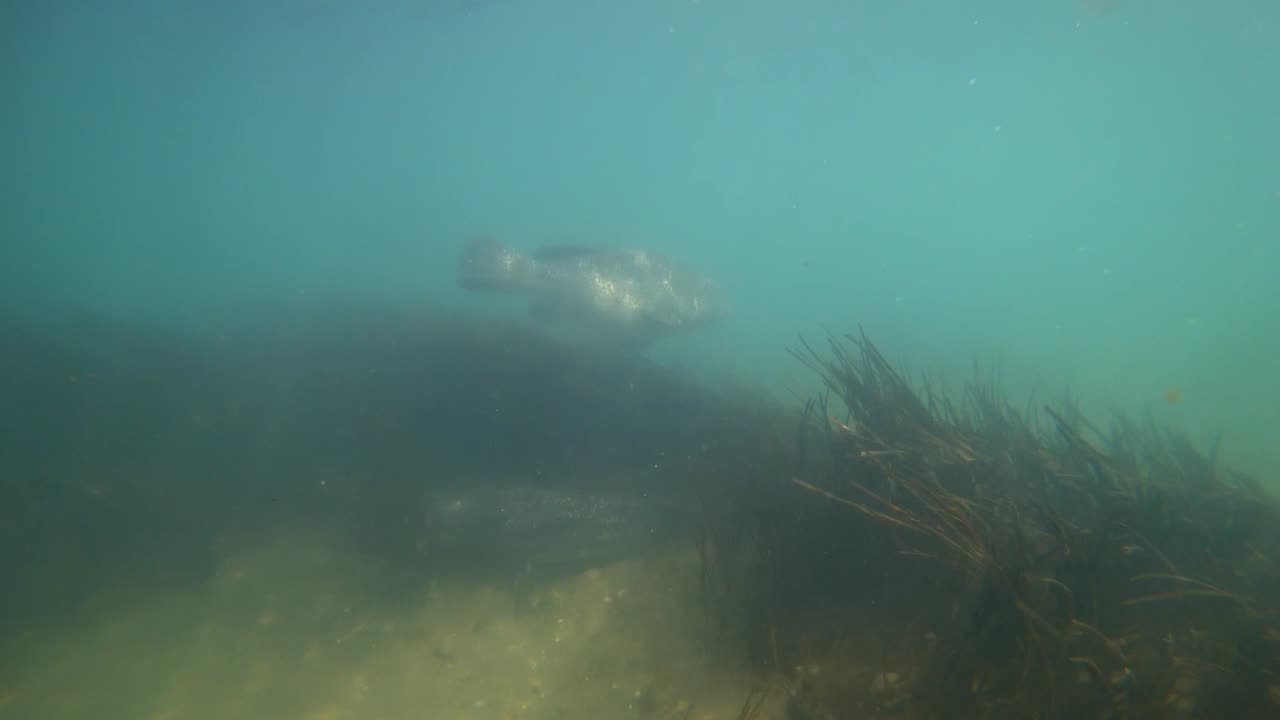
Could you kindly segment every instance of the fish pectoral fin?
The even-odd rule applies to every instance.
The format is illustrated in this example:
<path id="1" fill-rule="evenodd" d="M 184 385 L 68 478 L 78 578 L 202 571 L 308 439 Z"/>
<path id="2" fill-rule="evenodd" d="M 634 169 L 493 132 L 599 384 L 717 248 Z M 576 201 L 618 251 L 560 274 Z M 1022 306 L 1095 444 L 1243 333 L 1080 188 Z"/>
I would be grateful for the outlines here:
<path id="1" fill-rule="evenodd" d="M 602 248 L 570 244 L 558 244 L 540 247 L 533 253 L 532 258 L 542 261 L 564 260 L 595 255 L 603 251 Z"/>

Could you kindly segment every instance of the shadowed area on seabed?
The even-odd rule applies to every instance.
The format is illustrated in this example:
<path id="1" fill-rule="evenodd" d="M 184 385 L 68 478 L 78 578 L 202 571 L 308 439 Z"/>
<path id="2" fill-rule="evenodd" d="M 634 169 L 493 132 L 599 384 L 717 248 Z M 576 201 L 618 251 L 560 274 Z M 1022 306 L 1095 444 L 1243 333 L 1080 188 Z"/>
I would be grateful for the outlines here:
<path id="1" fill-rule="evenodd" d="M 164 717 L 515 717 L 728 716 L 735 712 L 747 682 L 704 621 L 693 520 L 701 483 L 747 469 L 744 455 L 728 456 L 766 426 L 756 398 L 712 393 L 644 360 L 558 344 L 516 326 L 470 321 L 429 311 L 336 300 L 256 308 L 200 337 L 158 332 L 83 313 L 41 326 L 9 318 L 4 362 L 6 487 L 4 561 L 19 592 L 5 594 L 5 683 L 0 688 L 0 717 Z"/>

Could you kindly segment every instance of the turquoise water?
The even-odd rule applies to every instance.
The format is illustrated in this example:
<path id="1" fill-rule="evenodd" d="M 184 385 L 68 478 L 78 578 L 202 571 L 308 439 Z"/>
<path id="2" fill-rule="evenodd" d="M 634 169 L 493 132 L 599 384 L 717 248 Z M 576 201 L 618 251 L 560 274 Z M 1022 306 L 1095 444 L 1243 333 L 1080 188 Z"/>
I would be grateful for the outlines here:
<path id="1" fill-rule="evenodd" d="M 185 322 L 244 298 L 348 289 L 383 297 L 472 302 L 452 288 L 452 261 L 461 238 L 482 230 L 518 243 L 603 242 L 653 246 L 704 268 L 735 294 L 740 312 L 720 333 L 668 348 L 771 376 L 795 372 L 781 348 L 798 331 L 865 325 L 881 343 L 921 368 L 964 367 L 973 355 L 1002 358 L 1008 374 L 1130 408 L 1150 404 L 1186 423 L 1228 429 L 1235 451 L 1260 460 L 1277 423 L 1274 315 L 1280 295 L 1272 278 L 1280 260 L 1280 94 L 1280 7 L 1264 2 L 969 3 L 376 1 L 294 0 L 263 3 L 21 3 L 5 10 L 3 168 L 6 301 L 82 305 Z M 1184 392 L 1176 407 L 1159 407 L 1164 388 Z"/>
<path id="2" fill-rule="evenodd" d="M 771 382 L 803 376 L 781 349 L 796 333 L 864 326 L 891 353 L 919 368 L 964 372 L 973 356 L 1001 360 L 1013 390 L 1055 392 L 1068 383 L 1092 405 L 1154 410 L 1203 434 L 1226 429 L 1229 453 L 1255 468 L 1277 459 L 1269 444 L 1280 418 L 1274 365 L 1280 214 L 1280 6 L 1266 2 L 972 2 L 594 2 L 281 0 L 267 3 L 63 2 L 9 4 L 0 68 L 8 99 L 0 130 L 4 301 L 28 306 L 79 305 L 191 326 L 243 299 L 346 290 L 387 299 L 476 304 L 453 288 L 452 265 L 460 239 L 481 230 L 529 247 L 550 242 L 633 244 L 666 250 L 712 274 L 734 294 L 740 313 L 716 332 L 662 346 L 660 356 L 738 369 Z M 1170 387 L 1182 391 L 1177 404 L 1161 400 Z"/>
<path id="3" fill-rule="evenodd" d="M 7 3 L 0 11 L 0 303 L 26 322 L 86 308 L 125 325 L 210 336 L 257 303 L 343 295 L 393 306 L 523 317 L 524 307 L 458 291 L 453 274 L 461 241 L 483 231 L 525 249 L 555 242 L 654 247 L 709 273 L 734 297 L 737 313 L 715 328 L 655 345 L 650 355 L 708 378 L 764 385 L 786 402 L 815 389 L 813 375 L 784 351 L 797 337 L 865 329 L 886 354 L 915 370 L 963 380 L 975 359 L 1000 365 L 1008 393 L 1056 400 L 1069 387 L 1092 414 L 1149 412 L 1204 442 L 1223 431 L 1225 458 L 1272 481 L 1280 464 L 1280 379 L 1274 368 L 1280 348 L 1280 3 L 1234 1 L 1052 0 L 1045 2 L 677 0 L 296 0 L 213 2 L 55 0 Z M 193 540 L 215 570 L 164 595 L 140 587 L 108 588 L 54 632 L 26 630 L 0 659 L 0 717 L 224 717 L 222 702 L 244 717 L 418 717 L 424 706 L 444 717 L 505 718 L 533 703 L 553 717 L 601 717 L 660 685 L 663 717 L 732 717 L 749 682 L 673 670 L 672 658 L 696 657 L 696 564 L 690 557 L 597 571 L 556 589 L 561 615 L 516 628 L 497 593 L 436 586 L 423 604 L 387 608 L 368 599 L 379 557 L 352 550 L 340 534 L 293 517 L 267 532 L 235 527 Z M 60 473 L 29 473 L 16 511 L 52 496 L 68 510 L 52 515 L 49 545 L 5 547 L 29 577 L 63 578 L 27 589 L 54 596 L 97 562 L 78 544 L 106 529 L 160 552 L 186 522 L 163 509 L 201 505 L 239 468 L 273 470 L 271 435 L 249 450 L 205 447 L 208 467 L 181 455 L 213 435 L 201 422 L 237 417 L 240 400 L 208 389 L 191 417 L 152 390 L 144 407 L 176 414 L 151 445 L 125 425 L 94 429 L 128 405 L 131 376 L 75 418 L 23 407 L 12 417 L 64 431 L 37 448 Z M 365 482 L 313 460 L 275 479 L 340 504 L 340 488 Z M 612 682 L 575 696 L 582 674 L 629 652 L 638 659 L 603 672 Z M 134 482 L 166 490 L 158 505 L 121 509 Z M 241 390 L 260 409 L 289 382 L 278 366 L 272 383 Z M 524 644 L 560 645 L 562 624 L 577 634 L 539 667 Z M 198 494 L 181 481 L 214 483 Z"/>

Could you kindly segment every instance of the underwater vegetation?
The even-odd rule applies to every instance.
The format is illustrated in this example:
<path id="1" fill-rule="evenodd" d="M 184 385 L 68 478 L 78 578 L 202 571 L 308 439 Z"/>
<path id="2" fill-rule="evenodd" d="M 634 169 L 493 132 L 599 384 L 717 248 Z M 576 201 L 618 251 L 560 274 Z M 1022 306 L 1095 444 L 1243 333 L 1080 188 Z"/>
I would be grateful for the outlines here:
<path id="1" fill-rule="evenodd" d="M 704 546 L 707 588 L 769 681 L 743 706 L 742 717 L 754 717 L 768 692 L 786 690 L 790 718 L 906 717 L 955 718 L 1114 718 L 1275 717 L 1280 708 L 1280 509 L 1263 485 L 1217 462 L 1217 445 L 1201 453 L 1180 433 L 1118 414 L 1106 430 L 1092 425 L 1069 399 L 1056 406 L 1016 408 L 1000 395 L 998 377 L 978 374 L 958 398 L 927 382 L 917 388 L 889 364 L 866 335 L 831 337 L 823 353 L 804 341 L 793 354 L 820 375 L 828 392 L 809 403 L 795 442 L 804 468 L 785 483 L 762 483 L 746 493 L 729 490 L 711 500 Z"/>

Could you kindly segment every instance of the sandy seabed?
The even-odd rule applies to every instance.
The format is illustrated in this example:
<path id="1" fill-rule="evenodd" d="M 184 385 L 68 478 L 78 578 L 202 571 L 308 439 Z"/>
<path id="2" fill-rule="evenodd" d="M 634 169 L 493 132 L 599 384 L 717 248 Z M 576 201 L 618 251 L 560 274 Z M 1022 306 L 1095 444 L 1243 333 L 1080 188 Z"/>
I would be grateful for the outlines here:
<path id="1" fill-rule="evenodd" d="M 540 587 L 519 614 L 508 586 L 442 581 L 421 584 L 393 602 L 362 587 L 372 561 L 297 531 L 254 541 L 225 542 L 216 576 L 177 592 L 144 594 L 124 588 L 98 593 L 77 616 L 53 630 L 32 631 L 20 640 L 18 672 L 0 680 L 0 718 L 183 720 L 244 718 L 248 720 L 564 720 L 614 718 L 701 720 L 734 720 L 753 681 L 726 652 L 719 652 L 698 594 L 699 564 L 694 549 L 666 550 L 591 569 Z"/>

